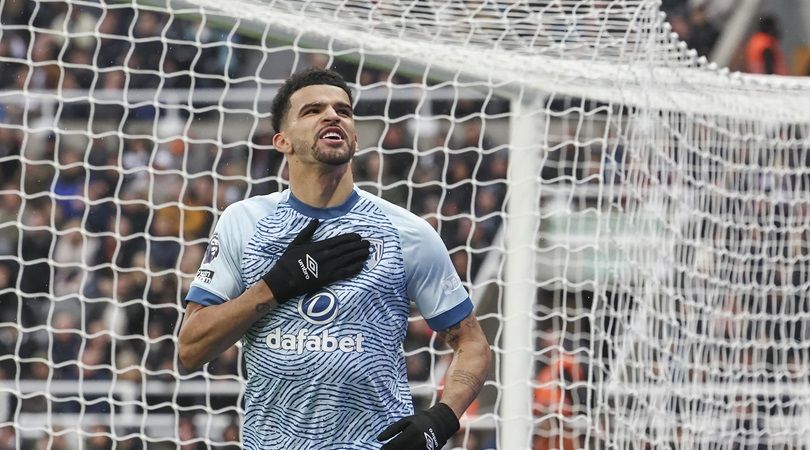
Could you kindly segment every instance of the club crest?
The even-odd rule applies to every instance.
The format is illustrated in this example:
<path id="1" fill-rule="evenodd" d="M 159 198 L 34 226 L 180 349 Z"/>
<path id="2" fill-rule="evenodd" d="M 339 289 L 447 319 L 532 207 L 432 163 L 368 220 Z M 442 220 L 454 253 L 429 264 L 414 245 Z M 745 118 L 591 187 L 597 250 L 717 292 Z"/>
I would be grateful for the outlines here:
<path id="1" fill-rule="evenodd" d="M 374 238 L 365 238 L 370 244 L 369 252 L 369 256 L 364 265 L 364 269 L 368 272 L 378 265 L 381 259 L 383 251 L 384 242 L 382 239 Z"/>

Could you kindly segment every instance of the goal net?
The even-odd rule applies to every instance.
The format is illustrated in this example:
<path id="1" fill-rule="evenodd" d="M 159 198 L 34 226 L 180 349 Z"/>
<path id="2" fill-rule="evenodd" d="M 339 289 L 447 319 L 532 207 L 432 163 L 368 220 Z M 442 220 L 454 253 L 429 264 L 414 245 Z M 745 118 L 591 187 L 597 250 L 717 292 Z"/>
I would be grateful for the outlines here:
<path id="1" fill-rule="evenodd" d="M 495 352 L 490 377 L 447 448 L 477 449 L 672 448 L 807 448 L 810 422 L 810 81 L 731 74 L 705 63 L 673 36 L 655 0 L 403 0 L 75 1 L 4 0 L 0 8 L 0 448 L 222 448 L 239 443 L 243 376 L 238 345 L 197 371 L 186 371 L 178 362 L 176 345 L 184 298 L 220 211 L 237 200 L 286 188 L 284 159 L 272 149 L 268 107 L 277 88 L 292 72 L 312 66 L 334 68 L 352 83 L 360 142 L 354 164 L 357 185 L 420 214 L 440 232 Z M 403 349 L 417 409 L 438 401 L 451 352 L 414 312 Z"/>

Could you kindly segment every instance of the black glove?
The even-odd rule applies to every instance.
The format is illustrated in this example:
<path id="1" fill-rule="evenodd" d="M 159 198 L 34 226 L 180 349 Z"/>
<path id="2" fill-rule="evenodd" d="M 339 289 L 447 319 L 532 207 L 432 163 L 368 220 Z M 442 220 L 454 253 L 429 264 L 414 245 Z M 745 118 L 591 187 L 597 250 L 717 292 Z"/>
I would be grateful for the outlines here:
<path id="1" fill-rule="evenodd" d="M 438 403 L 429 409 L 404 418 L 390 425 L 377 437 L 378 442 L 392 439 L 382 446 L 381 450 L 440 450 L 451 436 L 457 432 L 460 426 L 454 412 L 446 404 Z"/>
<path id="2" fill-rule="evenodd" d="M 357 233 L 344 234 L 321 241 L 310 241 L 320 222 L 314 218 L 295 238 L 268 273 L 262 278 L 272 292 L 277 302 L 281 303 L 299 295 L 313 292 L 335 281 L 344 279 L 359 273 L 369 255 L 369 241 L 363 241 Z"/>

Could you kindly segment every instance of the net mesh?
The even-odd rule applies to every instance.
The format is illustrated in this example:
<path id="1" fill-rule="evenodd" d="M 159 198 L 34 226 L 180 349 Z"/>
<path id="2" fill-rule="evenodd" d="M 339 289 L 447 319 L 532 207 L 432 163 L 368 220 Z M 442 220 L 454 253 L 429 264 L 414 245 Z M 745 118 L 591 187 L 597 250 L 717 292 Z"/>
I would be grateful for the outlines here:
<path id="1" fill-rule="evenodd" d="M 456 448 L 719 448 L 764 445 L 801 448 L 810 432 L 808 265 L 810 261 L 809 97 L 807 80 L 729 75 L 706 64 L 672 35 L 654 0 L 576 1 L 208 1 L 73 2 L 5 0 L 0 7 L 0 447 L 151 448 L 237 444 L 242 411 L 240 349 L 235 346 L 199 371 L 185 371 L 176 358 L 176 335 L 186 293 L 218 215 L 229 203 L 286 188 L 285 165 L 271 145 L 268 109 L 275 90 L 291 72 L 310 66 L 333 67 L 353 83 L 360 143 L 354 167 L 358 185 L 423 216 L 440 232 L 496 353 L 491 375 L 449 446 Z M 437 401 L 451 353 L 414 312 L 404 348 L 417 409 Z M 515 321 L 509 287 L 527 281 L 533 290 L 526 312 L 533 330 L 530 347 L 513 347 L 505 337 Z M 522 410 L 504 410 L 504 396 L 515 358 L 530 362 L 532 375 L 520 382 L 527 402 Z M 529 280 L 516 280 L 505 263 L 520 245 L 530 245 L 534 267 Z M 532 164 L 534 190 L 519 191 L 512 174 L 527 161 Z M 518 215 L 531 217 L 537 238 L 507 235 Z M 516 214 L 507 205 L 529 192 L 537 209 Z M 514 127 L 516 101 L 535 121 L 528 131 Z M 523 435 L 508 428 L 516 416 L 530 423 Z M 518 133 L 531 136 L 529 147 L 512 145 Z"/>

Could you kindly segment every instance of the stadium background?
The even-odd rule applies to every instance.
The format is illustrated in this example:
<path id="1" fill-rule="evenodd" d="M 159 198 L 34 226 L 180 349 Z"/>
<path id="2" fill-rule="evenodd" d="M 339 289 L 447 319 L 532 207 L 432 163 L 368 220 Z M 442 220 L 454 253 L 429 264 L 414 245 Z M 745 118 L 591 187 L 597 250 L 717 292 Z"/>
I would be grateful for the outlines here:
<path id="1" fill-rule="evenodd" d="M 189 115 L 182 109 L 158 110 L 146 100 L 126 110 L 120 105 L 65 101 L 56 112 L 53 105 L 0 102 L 0 163 L 0 380 L 84 382 L 115 379 L 151 386 L 136 405 L 109 403 L 107 394 L 66 390 L 62 394 L 25 396 L 1 391 L 0 447 L 110 449 L 115 434 L 115 448 L 234 448 L 238 437 L 237 397 L 232 389 L 210 389 L 217 382 L 239 383 L 239 349 L 231 348 L 200 371 L 188 373 L 177 363 L 175 342 L 181 303 L 201 258 L 217 212 L 243 197 L 269 193 L 284 188 L 282 157 L 272 149 L 268 120 L 257 123 L 240 113 L 225 114 L 215 107 L 225 76 L 235 79 L 258 73 L 267 80 L 279 80 L 297 69 L 328 64 L 328 55 L 279 49 L 265 62 L 258 37 L 233 33 L 226 27 L 175 18 L 169 25 L 164 14 L 117 8 L 105 11 L 86 2 L 69 8 L 62 2 L 4 1 L 0 15 L 0 90 L 97 89 L 116 99 L 124 89 L 193 89 L 194 121 L 188 132 L 191 139 L 162 142 L 148 135 L 159 118 L 159 134 L 176 135 Z M 433 113 L 449 119 L 436 120 L 431 132 L 414 136 L 411 117 L 418 106 L 415 100 L 392 101 L 371 96 L 357 105 L 361 151 L 353 164 L 358 184 L 425 217 L 441 234 L 462 280 L 472 284 L 496 238 L 504 211 L 508 156 L 507 101 L 495 98 L 438 99 L 429 106 Z M 670 0 L 661 4 L 674 28 L 690 47 L 709 57 L 726 29 L 733 7 L 704 8 L 697 2 Z M 537 344 L 559 342 L 561 329 L 577 330 L 564 339 L 586 338 L 589 323 L 559 320 L 555 310 L 589 308 L 589 293 L 541 288 L 536 314 L 546 319 L 538 323 Z M 411 323 L 406 346 L 409 379 L 436 384 L 450 353 L 416 317 Z M 563 145 L 540 175 L 551 184 L 563 177 L 579 180 L 600 177 L 601 154 Z M 783 46 L 794 75 L 810 75 L 805 46 L 809 37 L 784 1 L 769 6 L 783 26 Z M 337 59 L 331 67 L 362 86 L 420 82 L 414 75 Z M 164 426 L 177 429 L 176 440 L 150 442 L 142 438 L 145 426 L 137 419 L 115 431 L 93 415 L 106 416 L 116 407 L 138 416 L 169 417 Z M 112 133 L 92 140 L 74 133 L 29 133 L 13 125 L 33 124 L 54 116 L 63 130 L 127 130 L 127 139 Z M 52 433 L 19 430 L 14 416 L 29 420 L 86 421 L 89 436 L 57 432 L 66 424 L 54 423 Z M 470 450 L 495 448 L 494 431 L 483 426 L 459 437 L 455 444 Z M 82 31 L 97 28 L 111 39 L 72 39 L 67 46 L 58 33 L 34 32 L 30 29 Z M 732 68 L 746 70 L 745 43 L 757 24 L 750 21 L 743 38 L 726 58 Z M 583 381 L 586 377 L 580 355 L 566 362 L 565 382 Z M 470 414 L 492 412 L 495 393 L 489 385 Z M 222 420 L 213 425 L 216 434 L 201 438 L 213 427 L 199 418 L 201 411 L 222 410 Z M 572 414 L 578 413 L 585 396 L 581 390 L 566 389 Z M 551 362 L 551 354 L 539 354 L 535 362 L 538 377 Z M 585 189 L 571 203 L 584 208 L 595 200 Z M 417 407 L 427 406 L 435 397 L 425 389 L 416 395 Z M 572 125 L 563 118 L 555 135 L 562 144 Z M 550 106 L 553 111 L 566 111 L 576 100 L 564 98 Z M 189 44 L 172 46 L 164 53 L 160 34 Z M 199 380 L 207 390 L 178 386 Z M 561 346 L 570 350 L 582 347 L 581 343 L 565 341 Z M 557 392 L 537 392 L 538 403 Z M 27 57 L 38 64 L 26 65 L 13 62 Z M 496 328 L 484 317 L 481 321 L 490 332 Z M 213 44 L 198 51 L 194 41 Z M 799 244 L 804 255 L 810 250 L 806 241 Z M 588 234 L 588 223 L 583 223 L 579 233 Z M 233 98 L 234 105 L 254 100 Z M 118 333 L 111 339 L 112 319 Z M 97 73 L 81 67 L 97 66 Z M 807 361 L 806 353 L 793 358 Z M 104 299 L 116 299 L 117 308 Z"/>

